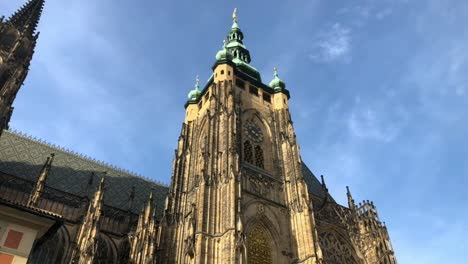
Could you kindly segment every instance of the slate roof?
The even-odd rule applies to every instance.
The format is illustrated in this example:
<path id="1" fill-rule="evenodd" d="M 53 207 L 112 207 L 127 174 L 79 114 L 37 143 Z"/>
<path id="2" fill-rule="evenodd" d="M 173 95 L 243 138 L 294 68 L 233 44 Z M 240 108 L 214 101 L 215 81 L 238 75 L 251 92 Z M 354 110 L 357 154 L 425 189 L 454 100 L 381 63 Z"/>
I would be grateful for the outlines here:
<path id="1" fill-rule="evenodd" d="M 320 182 L 317 178 L 307 166 L 305 163 L 302 163 L 302 168 L 304 179 L 308 187 L 308 192 L 320 198 L 325 198 L 325 195 L 322 189 L 322 187 Z"/>
<path id="2" fill-rule="evenodd" d="M 25 135 L 6 130 L 0 138 L 0 171 L 35 182 L 46 159 L 51 153 L 55 153 L 52 169 L 46 181 L 46 185 L 59 190 L 80 196 L 85 197 L 93 193 L 99 181 L 96 177 L 102 177 L 102 172 L 107 171 L 106 187 L 104 203 L 123 210 L 127 209 L 131 187 L 135 186 L 135 196 L 131 212 L 139 213 L 145 202 L 151 190 L 153 190 L 158 216 L 162 215 L 166 195 L 168 191 L 168 187 L 162 184 L 129 172 L 55 146 L 37 140 Z M 310 193 L 315 196 L 321 198 L 325 197 L 321 187 L 321 183 L 306 165 L 302 163 L 303 174 Z M 92 190 L 88 190 L 88 182 L 93 171 L 95 175 Z"/>
<path id="3" fill-rule="evenodd" d="M 131 211 L 135 213 L 139 213 L 148 197 L 150 191 L 153 190 L 154 196 L 159 216 L 161 216 L 168 187 L 162 184 L 131 173 L 91 159 L 64 149 L 46 143 L 18 133 L 10 131 L 4 131 L 0 139 L 0 171 L 5 173 L 23 178 L 27 180 L 36 181 L 40 171 L 46 159 L 51 153 L 55 153 L 55 157 L 53 163 L 50 173 L 46 181 L 46 185 L 59 190 L 80 196 L 85 197 L 90 193 L 94 193 L 95 188 L 99 181 L 97 177 L 101 177 L 106 170 L 106 189 L 104 197 L 104 203 L 120 209 L 127 210 L 129 198 L 133 185 L 135 188 L 135 194 L 134 201 Z M 95 173 L 92 190 L 88 190 L 88 182 L 93 171 Z"/>

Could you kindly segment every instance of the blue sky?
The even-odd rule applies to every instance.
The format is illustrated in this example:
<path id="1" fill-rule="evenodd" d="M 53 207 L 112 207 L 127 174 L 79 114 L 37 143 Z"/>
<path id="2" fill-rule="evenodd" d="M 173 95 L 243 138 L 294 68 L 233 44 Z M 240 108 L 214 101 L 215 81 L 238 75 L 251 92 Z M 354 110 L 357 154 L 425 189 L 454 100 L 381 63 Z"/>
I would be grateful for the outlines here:
<path id="1" fill-rule="evenodd" d="M 245 43 L 252 54 L 252 64 L 261 71 L 265 83 L 271 79 L 273 66 L 278 65 L 280 75 L 291 92 L 291 110 L 304 161 L 317 175 L 324 174 L 330 191 L 340 203 L 345 204 L 345 186 L 349 185 L 356 200 L 371 199 L 377 205 L 381 218 L 387 223 L 399 263 L 468 263 L 468 209 L 468 117 L 467 113 L 468 97 L 468 2 L 463 0 L 437 1 L 379 0 L 331 1 L 174 1 L 48 0 L 39 27 L 41 34 L 29 75 L 16 100 L 11 126 L 15 129 L 95 158 L 167 183 L 170 179 L 171 161 L 184 116 L 183 105 L 198 73 L 203 81 L 210 76 L 212 63 L 231 24 L 231 13 L 234 7 L 239 8 L 239 23 L 245 35 Z M 9 16 L 24 0 L 0 1 L 0 13 Z"/>

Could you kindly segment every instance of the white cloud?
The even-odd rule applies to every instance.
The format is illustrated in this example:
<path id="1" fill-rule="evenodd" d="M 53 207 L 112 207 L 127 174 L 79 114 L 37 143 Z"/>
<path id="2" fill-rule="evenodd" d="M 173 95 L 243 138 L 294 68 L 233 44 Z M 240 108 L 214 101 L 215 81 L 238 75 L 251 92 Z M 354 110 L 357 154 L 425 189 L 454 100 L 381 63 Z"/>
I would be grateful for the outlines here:
<path id="1" fill-rule="evenodd" d="M 339 23 L 335 23 L 327 32 L 323 32 L 319 33 L 316 39 L 316 43 L 311 54 L 309 56 L 313 61 L 320 62 L 329 62 L 340 61 L 349 62 L 351 59 L 350 53 L 351 47 L 351 29 L 342 25 Z"/>
<path id="2" fill-rule="evenodd" d="M 409 117 L 407 112 L 401 107 L 391 102 L 391 98 L 383 98 L 380 100 L 372 102 L 366 101 L 361 104 L 361 98 L 356 97 L 354 107 L 348 116 L 347 123 L 348 128 L 352 136 L 364 139 L 369 139 L 384 142 L 391 142 L 399 135 L 401 128 L 408 119 Z"/>
<path id="3" fill-rule="evenodd" d="M 392 9 L 388 8 L 381 10 L 376 13 L 375 16 L 378 20 L 381 20 L 392 14 Z"/>
<path id="4" fill-rule="evenodd" d="M 361 138 L 367 138 L 376 140 L 381 141 L 388 142 L 394 139 L 398 132 L 396 128 L 391 126 L 383 126 L 381 120 L 379 120 L 378 115 L 373 109 L 368 108 L 361 111 L 352 112 L 348 121 L 348 125 L 351 132 L 354 136 Z"/>

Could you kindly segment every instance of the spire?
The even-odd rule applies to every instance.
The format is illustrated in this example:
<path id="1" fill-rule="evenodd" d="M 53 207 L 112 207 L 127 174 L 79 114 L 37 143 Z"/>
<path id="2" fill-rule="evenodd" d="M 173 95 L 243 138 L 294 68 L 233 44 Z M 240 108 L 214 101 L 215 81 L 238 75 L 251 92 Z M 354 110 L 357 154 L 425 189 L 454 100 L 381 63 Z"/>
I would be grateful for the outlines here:
<path id="1" fill-rule="evenodd" d="M 197 73 L 196 78 L 196 85 L 195 86 L 196 90 L 199 90 L 199 85 L 200 79 L 199 81 L 199 76 Z"/>
<path id="2" fill-rule="evenodd" d="M 347 194 L 348 203 L 348 207 L 351 209 L 355 209 L 356 205 L 355 207 L 355 204 L 354 200 L 351 194 L 348 186 L 346 186 Z"/>
<path id="3" fill-rule="evenodd" d="M 29 0 L 24 6 L 17 11 L 10 17 L 8 21 L 20 31 L 29 34 L 31 37 L 35 33 L 44 6 L 45 0 Z"/>
<path id="4" fill-rule="evenodd" d="M 237 9 L 236 7 L 233 12 L 232 19 L 233 17 L 233 23 L 231 29 L 228 34 L 228 41 L 227 48 L 230 53 L 237 59 L 241 62 L 249 64 L 251 60 L 250 55 L 250 54 L 246 47 L 244 46 L 243 41 L 244 36 L 238 24 L 238 20 Z"/>
<path id="5" fill-rule="evenodd" d="M 138 221 L 137 227 L 131 241 L 130 259 L 130 263 L 153 263 L 155 256 L 155 243 L 157 236 L 158 227 L 155 218 L 155 211 L 153 200 L 153 191 L 151 191 L 145 206 L 142 210 L 139 216 Z"/>
<path id="6" fill-rule="evenodd" d="M 76 245 L 72 254 L 72 263 L 84 264 L 87 263 L 92 263 L 95 256 L 96 256 L 97 246 L 98 248 L 97 242 L 99 230 L 99 224 L 101 217 L 104 197 L 105 185 L 105 176 L 107 173 L 105 171 L 103 176 L 94 195 L 93 199 L 90 203 L 81 225 L 75 241 Z"/>
<path id="7" fill-rule="evenodd" d="M 321 181 L 322 189 L 326 191 L 327 193 L 328 191 L 324 178 L 324 177 L 325 176 L 321 175 Z"/>
<path id="8" fill-rule="evenodd" d="M 31 193 L 28 202 L 28 206 L 36 206 L 45 186 L 46 179 L 48 175 L 51 168 L 52 164 L 55 154 L 53 152 L 47 159 L 40 172 L 39 177 L 34 188 Z"/>

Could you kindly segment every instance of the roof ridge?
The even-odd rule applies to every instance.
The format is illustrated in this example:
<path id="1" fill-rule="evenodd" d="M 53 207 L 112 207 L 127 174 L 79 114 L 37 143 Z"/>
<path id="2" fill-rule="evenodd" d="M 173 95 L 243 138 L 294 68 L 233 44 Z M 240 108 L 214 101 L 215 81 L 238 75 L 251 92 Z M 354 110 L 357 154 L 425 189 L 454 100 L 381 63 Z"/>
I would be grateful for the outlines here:
<path id="1" fill-rule="evenodd" d="M 170 186 L 169 185 L 159 180 L 152 179 L 141 174 L 131 171 L 127 169 L 121 168 L 109 163 L 89 156 L 50 142 L 47 141 L 28 134 L 19 130 L 13 128 L 8 129 L 3 132 L 9 133 L 13 135 L 18 136 L 31 141 L 63 152 L 67 154 L 72 155 L 77 157 L 97 164 L 102 166 L 107 167 L 118 172 L 127 174 L 131 176 L 143 179 L 149 181 L 166 188 Z"/>

